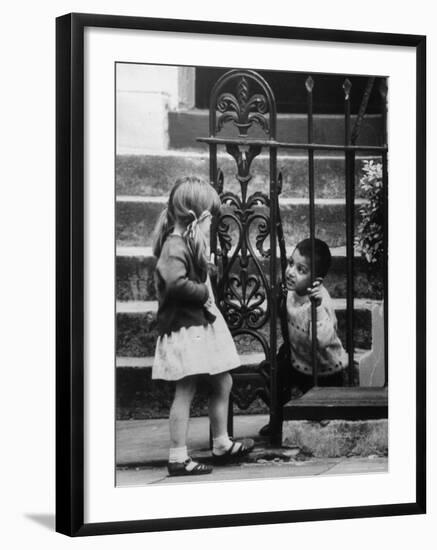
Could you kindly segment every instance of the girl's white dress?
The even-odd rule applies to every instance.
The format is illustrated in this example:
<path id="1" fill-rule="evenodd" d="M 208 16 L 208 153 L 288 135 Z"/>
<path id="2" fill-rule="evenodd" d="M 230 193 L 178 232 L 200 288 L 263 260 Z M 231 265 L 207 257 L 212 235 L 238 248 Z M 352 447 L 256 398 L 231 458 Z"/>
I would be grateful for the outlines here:
<path id="1" fill-rule="evenodd" d="M 213 375 L 231 370 L 240 366 L 240 360 L 232 337 L 225 320 L 214 302 L 210 310 L 216 317 L 214 323 L 203 326 L 183 327 L 179 330 L 170 334 L 158 337 L 152 373 L 152 379 L 179 380 L 189 375 L 206 374 Z M 211 296 L 213 296 L 208 276 L 207 282 Z"/>

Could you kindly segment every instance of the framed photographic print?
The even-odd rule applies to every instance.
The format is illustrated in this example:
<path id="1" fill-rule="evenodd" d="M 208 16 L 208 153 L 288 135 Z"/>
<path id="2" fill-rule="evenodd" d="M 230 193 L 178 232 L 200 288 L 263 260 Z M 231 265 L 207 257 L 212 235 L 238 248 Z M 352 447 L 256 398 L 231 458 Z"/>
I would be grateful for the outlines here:
<path id="1" fill-rule="evenodd" d="M 425 513 L 425 388 L 425 87 L 426 39 L 422 36 L 69 13 L 57 19 L 57 531 L 72 536 L 184 529 Z"/>

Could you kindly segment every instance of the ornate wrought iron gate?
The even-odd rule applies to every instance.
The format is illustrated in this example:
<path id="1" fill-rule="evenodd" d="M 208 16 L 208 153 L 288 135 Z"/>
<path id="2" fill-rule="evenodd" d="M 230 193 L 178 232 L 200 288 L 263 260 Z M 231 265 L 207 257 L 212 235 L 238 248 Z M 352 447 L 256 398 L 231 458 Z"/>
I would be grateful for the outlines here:
<path id="1" fill-rule="evenodd" d="M 198 140 L 209 144 L 210 158 L 210 180 L 221 197 L 223 206 L 220 218 L 213 227 L 211 245 L 219 271 L 216 288 L 218 302 L 235 339 L 249 339 L 260 344 L 264 358 L 249 369 L 241 368 L 234 372 L 236 382 L 233 396 L 240 408 L 247 408 L 256 397 L 260 397 L 270 406 L 271 443 L 281 443 L 282 409 L 276 357 L 278 344 L 278 320 L 281 327 L 284 341 L 288 349 L 288 333 L 286 322 L 284 276 L 287 262 L 278 201 L 282 186 L 282 177 L 277 168 L 277 153 L 280 148 L 306 151 L 308 156 L 309 228 L 313 252 L 311 269 L 314 274 L 315 204 L 314 181 L 314 152 L 319 151 L 339 151 L 345 154 L 347 273 L 347 350 L 349 360 L 349 386 L 354 384 L 354 216 L 355 154 L 360 151 L 381 155 L 383 167 L 383 183 L 385 195 L 385 208 L 384 246 L 387 251 L 387 198 L 386 79 L 381 79 L 383 142 L 380 146 L 357 146 L 357 139 L 375 78 L 369 78 L 353 127 L 350 109 L 351 82 L 347 78 L 343 84 L 345 112 L 345 140 L 343 145 L 319 144 L 313 142 L 313 98 L 314 80 L 310 75 L 306 81 L 308 106 L 307 127 L 307 143 L 292 143 L 276 141 L 277 117 L 275 99 L 270 86 L 262 76 L 251 70 L 231 70 L 218 80 L 211 94 L 209 121 L 209 137 Z M 263 151 L 267 152 L 269 168 L 269 190 L 248 193 L 253 175 L 252 163 Z M 218 148 L 224 149 L 236 162 L 236 182 L 226 181 L 219 163 Z M 313 303 L 312 312 L 312 333 L 314 386 L 318 383 L 316 352 L 317 333 L 316 310 Z M 385 291 L 385 332 L 387 329 L 387 296 Z M 252 381 L 251 389 L 245 388 L 244 381 Z M 387 269 L 385 265 L 384 286 L 386 290 Z M 230 125 L 234 130 L 234 135 L 228 134 Z M 225 125 L 228 132 L 223 134 Z"/>

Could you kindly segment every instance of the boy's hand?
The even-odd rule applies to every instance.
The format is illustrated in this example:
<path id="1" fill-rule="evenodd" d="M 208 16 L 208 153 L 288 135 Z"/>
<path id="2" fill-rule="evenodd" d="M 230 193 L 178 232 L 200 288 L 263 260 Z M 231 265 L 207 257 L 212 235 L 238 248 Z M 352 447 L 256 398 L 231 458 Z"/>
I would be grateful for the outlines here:
<path id="1" fill-rule="evenodd" d="M 212 305 L 213 305 L 213 301 L 211 296 L 209 296 L 207 300 L 204 305 L 204 306 L 207 310 L 211 309 Z"/>
<path id="2" fill-rule="evenodd" d="M 322 282 L 322 278 L 316 278 L 311 288 L 307 288 L 310 299 L 315 303 L 317 307 L 321 304 L 322 300 L 322 291 L 321 286 Z"/>

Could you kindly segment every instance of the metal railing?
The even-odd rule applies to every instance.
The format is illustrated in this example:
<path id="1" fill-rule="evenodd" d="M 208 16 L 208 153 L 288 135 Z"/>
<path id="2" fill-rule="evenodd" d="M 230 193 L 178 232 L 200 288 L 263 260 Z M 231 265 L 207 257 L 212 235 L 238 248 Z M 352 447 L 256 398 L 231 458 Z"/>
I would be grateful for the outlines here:
<path id="1" fill-rule="evenodd" d="M 246 406 L 257 397 L 261 397 L 269 404 L 272 441 L 277 443 L 281 436 L 281 405 L 277 361 L 277 319 L 279 315 L 283 336 L 287 346 L 287 335 L 284 280 L 287 259 L 278 198 L 282 189 L 282 176 L 277 169 L 277 155 L 279 149 L 306 151 L 308 160 L 309 228 L 312 252 L 310 273 L 315 274 L 315 237 L 316 229 L 314 158 L 316 151 L 344 152 L 345 161 L 346 245 L 347 269 L 346 280 L 347 328 L 346 349 L 348 356 L 348 384 L 354 385 L 354 246 L 356 154 L 360 152 L 381 156 L 383 171 L 384 209 L 384 326 L 387 331 L 387 142 L 387 83 L 385 77 L 381 79 L 382 144 L 378 146 L 356 145 L 375 77 L 369 77 L 353 127 L 350 106 L 352 83 L 347 77 L 343 83 L 344 103 L 344 144 L 314 143 L 313 95 L 316 83 L 311 75 L 306 79 L 307 103 L 307 143 L 278 142 L 276 133 L 277 121 L 276 104 L 272 89 L 261 75 L 251 70 L 230 70 L 218 80 L 211 93 L 209 120 L 209 137 L 197 139 L 209 145 L 210 180 L 221 196 L 223 211 L 213 229 L 211 247 L 221 271 L 217 286 L 218 301 L 233 336 L 247 335 L 261 344 L 265 357 L 252 377 L 256 386 L 243 402 Z M 248 195 L 252 162 L 263 150 L 268 151 L 269 173 L 269 194 L 259 191 Z M 218 164 L 217 147 L 222 147 L 234 158 L 237 169 L 236 178 L 240 186 L 239 193 L 225 188 L 224 175 Z M 314 386 L 318 384 L 316 308 L 314 302 L 311 309 L 312 323 L 312 365 Z M 230 125 L 238 130 L 238 135 L 221 137 L 222 128 Z M 252 135 L 255 126 L 262 130 L 263 138 Z M 261 264 L 261 259 L 268 262 L 268 279 Z M 281 278 L 277 276 L 277 257 L 278 247 Z M 234 377 L 251 377 L 237 372 Z M 264 247 L 269 236 L 269 248 Z M 387 384 L 387 355 L 385 364 Z M 268 339 L 265 329 L 269 324 Z"/>

